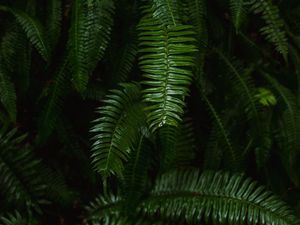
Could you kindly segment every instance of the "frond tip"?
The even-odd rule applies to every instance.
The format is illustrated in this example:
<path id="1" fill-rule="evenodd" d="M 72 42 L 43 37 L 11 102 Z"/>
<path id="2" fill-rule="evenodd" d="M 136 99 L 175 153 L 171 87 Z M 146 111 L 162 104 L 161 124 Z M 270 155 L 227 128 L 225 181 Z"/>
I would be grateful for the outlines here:
<path id="1" fill-rule="evenodd" d="M 285 60 L 287 59 L 288 49 L 288 45 L 286 36 L 285 31 L 281 28 L 283 28 L 284 24 L 279 14 L 279 10 L 277 6 L 273 5 L 271 0 L 254 0 L 252 4 L 251 9 L 255 14 L 261 14 L 263 20 L 264 19 L 266 23 L 266 25 L 260 29 L 261 33 L 265 36 L 268 41 L 275 45 L 277 51 L 281 54 L 282 54 Z"/>
<path id="2" fill-rule="evenodd" d="M 194 44 L 195 41 L 193 28 L 189 25 L 181 25 L 169 27 L 162 26 L 159 21 L 152 18 L 144 17 L 139 24 L 139 38 L 140 52 L 142 55 L 139 59 L 139 64 L 141 69 L 144 73 L 145 81 L 143 82 L 146 86 L 143 96 L 145 102 L 149 104 L 146 109 L 148 110 L 148 120 L 150 125 L 150 129 L 153 131 L 165 125 L 178 126 L 184 111 L 185 104 L 184 100 L 189 91 L 189 86 L 192 80 L 192 71 L 191 67 L 194 65 L 192 53 L 196 52 L 197 48 Z"/>
<path id="3" fill-rule="evenodd" d="M 121 89 L 113 89 L 110 94 L 107 95 L 105 101 L 104 100 L 105 105 L 99 108 L 98 112 L 101 116 L 100 118 L 94 121 L 96 125 L 90 130 L 95 134 L 93 138 L 94 142 L 92 149 L 93 154 L 92 155 L 94 167 L 99 173 L 105 177 L 111 175 L 122 176 L 123 168 L 124 170 L 123 162 L 127 161 L 131 146 L 138 138 L 140 124 L 142 124 L 144 120 L 144 116 L 140 102 L 141 93 L 139 84 L 130 83 L 126 84 L 122 84 Z"/>

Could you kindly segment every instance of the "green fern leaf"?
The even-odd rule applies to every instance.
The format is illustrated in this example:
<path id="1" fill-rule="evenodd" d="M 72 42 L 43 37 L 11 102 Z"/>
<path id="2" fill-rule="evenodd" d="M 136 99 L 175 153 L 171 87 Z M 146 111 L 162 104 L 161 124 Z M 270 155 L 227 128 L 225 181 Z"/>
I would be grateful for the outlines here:
<path id="1" fill-rule="evenodd" d="M 233 147 L 230 135 L 224 123 L 214 107 L 207 97 L 203 93 L 202 98 L 205 103 L 212 118 L 213 122 L 213 127 L 211 139 L 212 139 L 208 146 L 206 150 L 204 165 L 204 169 L 219 169 L 220 163 L 221 163 L 221 159 L 224 153 L 227 155 L 229 163 L 228 164 L 232 170 L 239 170 L 241 167 L 241 159 L 242 157 L 240 153 Z"/>
<path id="2" fill-rule="evenodd" d="M 277 6 L 273 5 L 271 0 L 256 0 L 251 3 L 252 4 L 251 9 L 255 14 L 261 14 L 262 18 L 266 21 L 266 25 L 260 30 L 263 35 L 265 35 L 266 39 L 275 45 L 277 52 L 278 52 L 283 55 L 284 59 L 287 60 L 288 49 L 288 45 L 286 35 L 284 30 L 283 29 L 283 22 L 279 14 L 279 10 Z"/>
<path id="3" fill-rule="evenodd" d="M 0 52 L 1 56 L 3 62 L 2 62 L 5 67 L 14 81 L 16 89 L 20 91 L 20 96 L 24 95 L 28 89 L 30 81 L 29 80 L 29 76 L 31 60 L 31 53 L 32 51 L 29 45 L 26 35 L 18 24 L 13 23 L 10 28 L 5 34 L 2 40 L 0 48 Z"/>
<path id="4" fill-rule="evenodd" d="M 5 216 L 0 217 L 0 224 L 3 225 L 28 225 L 28 223 L 27 219 L 23 218 L 19 212 L 15 212 L 14 214 L 9 214 Z M 32 225 L 37 224 L 33 221 L 31 221 L 30 225 Z"/>
<path id="5" fill-rule="evenodd" d="M 149 104 L 146 109 L 148 110 L 148 120 L 152 131 L 156 130 L 164 125 L 177 126 L 181 120 L 181 116 L 183 115 L 185 106 L 184 99 L 187 96 L 192 78 L 192 74 L 191 67 L 194 65 L 191 53 L 198 51 L 193 43 L 196 40 L 192 37 L 194 33 L 191 26 L 187 25 L 180 25 L 167 28 L 162 26 L 158 21 L 151 18 L 144 17 L 139 24 L 139 30 L 140 52 L 142 55 L 139 59 L 139 64 L 141 69 L 144 73 L 146 80 L 142 83 L 146 85 L 144 92 L 144 101 Z"/>
<path id="6" fill-rule="evenodd" d="M 152 0 L 153 13 L 153 17 L 160 20 L 162 24 L 167 25 L 171 25 L 175 26 L 181 23 L 180 12 L 180 1 L 176 0 Z"/>
<path id="7" fill-rule="evenodd" d="M 15 17 L 17 21 L 25 32 L 32 45 L 35 46 L 38 51 L 45 61 L 49 61 L 50 57 L 50 52 L 48 44 L 45 33 L 42 26 L 39 21 L 34 18 L 30 16 L 26 13 L 20 10 L 11 8 L 4 6 L 0 5 L 0 10 L 6 11 L 12 13 Z"/>
<path id="8" fill-rule="evenodd" d="M 297 104 L 297 100 L 293 93 L 288 89 L 279 83 L 273 78 L 269 74 L 263 74 L 267 81 L 271 84 L 278 94 L 279 99 L 283 102 L 286 107 L 282 113 L 282 122 L 280 131 L 281 149 L 280 148 L 281 159 L 292 181 L 298 186 L 300 185 L 299 175 L 296 169 L 297 167 L 297 157 L 299 156 L 300 142 L 299 138 L 300 132 L 300 123 L 299 108 Z"/>
<path id="9" fill-rule="evenodd" d="M 89 221 L 100 221 L 104 218 L 108 219 L 110 215 L 114 215 L 115 218 L 120 216 L 120 211 L 121 207 L 123 203 L 123 202 L 119 197 L 111 193 L 106 196 L 102 196 L 100 195 L 93 200 L 93 201 L 89 203 L 89 205 L 85 207 L 85 209 L 87 213 L 86 219 Z"/>
<path id="10" fill-rule="evenodd" d="M 171 218 L 180 220 L 182 225 L 185 221 L 189 224 L 197 224 L 203 220 L 207 224 L 262 224 L 285 225 L 294 225 L 299 224 L 299 219 L 293 215 L 292 210 L 276 196 L 261 186 L 258 186 L 256 182 L 239 174 L 230 174 L 222 172 L 205 172 L 200 174 L 198 170 L 189 170 L 187 171 L 176 171 L 161 176 L 157 181 L 155 186 L 148 199 L 140 206 L 140 210 L 149 216 L 153 216 L 158 214 L 164 218 Z"/>
<path id="11" fill-rule="evenodd" d="M 50 0 L 47 6 L 48 6 L 47 11 L 48 11 L 47 16 L 48 14 L 47 23 L 47 32 L 49 37 L 49 41 L 53 49 L 55 47 L 59 38 L 61 28 L 62 14 L 62 2 L 59 0 Z"/>
<path id="12" fill-rule="evenodd" d="M 86 89 L 90 75 L 100 59 L 102 59 L 110 37 L 111 29 L 113 22 L 112 18 L 114 10 L 114 6 L 113 1 L 107 0 L 92 0 L 90 1 L 76 0 L 73 5 L 72 24 L 70 31 L 69 47 L 71 67 L 73 75 L 73 83 L 76 89 L 82 94 Z"/>
<path id="13" fill-rule="evenodd" d="M 16 106 L 16 94 L 15 90 L 14 85 L 11 81 L 9 77 L 9 75 L 1 65 L 0 67 L 0 96 L 1 94 L 0 100 L 3 105 L 8 113 L 9 116 L 11 121 L 14 123 L 16 122 L 16 117 L 17 113 Z M 1 64 L 1 60 L 0 62 Z"/>
<path id="14" fill-rule="evenodd" d="M 121 84 L 122 90 L 116 89 L 111 91 L 111 95 L 109 93 L 104 101 L 105 105 L 102 107 L 98 108 L 98 112 L 101 116 L 100 118 L 94 121 L 94 126 L 90 131 L 95 134 L 93 138 L 92 157 L 95 170 L 101 174 L 105 178 L 111 175 L 122 177 L 124 167 L 123 162 L 127 161 L 131 146 L 138 140 L 139 132 L 139 128 L 144 122 L 144 114 L 143 114 L 140 102 L 141 95 L 140 86 L 136 84 Z"/>
<path id="15" fill-rule="evenodd" d="M 70 62 L 73 80 L 73 83 L 75 87 L 79 92 L 83 92 L 86 88 L 88 81 L 89 74 L 88 67 L 88 60 L 87 55 L 88 55 L 89 35 L 88 31 L 91 27 L 87 23 L 87 19 L 85 16 L 85 5 L 83 0 L 75 0 L 73 3 L 73 7 L 71 25 L 69 36 L 69 52 Z"/>
<path id="16" fill-rule="evenodd" d="M 92 71 L 96 67 L 97 63 L 103 58 L 105 51 L 109 44 L 112 28 L 114 21 L 115 5 L 113 0 L 94 0 L 93 5 L 90 5 L 91 9 L 89 18 L 94 27 L 90 32 L 91 32 L 90 36 L 91 44 L 88 57 L 89 59 L 89 67 Z"/>
<path id="17" fill-rule="evenodd" d="M 125 167 L 124 174 L 124 178 L 122 181 L 122 195 L 125 202 L 124 208 L 130 215 L 134 211 L 139 202 L 139 201 L 143 194 L 147 191 L 145 190 L 147 185 L 148 171 L 150 162 L 151 150 L 151 144 L 145 135 L 142 134 L 137 144 L 133 146 L 129 156 L 129 160 Z M 126 204 L 130 201 L 130 205 Z"/>
<path id="18" fill-rule="evenodd" d="M 230 0 L 230 7 L 233 23 L 235 27 L 237 34 L 239 31 L 240 27 L 244 20 L 246 16 L 247 11 L 246 13 L 245 1 L 243 0 Z"/>
<path id="19" fill-rule="evenodd" d="M 59 117 L 61 110 L 63 106 L 64 99 L 66 96 L 70 87 L 70 83 L 68 79 L 68 62 L 66 58 L 56 73 L 53 83 L 51 83 L 50 90 L 47 89 L 48 93 L 48 99 L 46 103 L 43 108 L 39 117 L 38 130 L 37 143 L 41 144 L 50 136 L 54 129 L 56 125 L 57 118 Z"/>
<path id="20" fill-rule="evenodd" d="M 8 202 L 24 207 L 24 206 L 33 207 L 35 210 L 40 211 L 40 205 L 48 202 L 45 198 L 45 192 L 46 186 L 41 177 L 38 173 L 42 167 L 39 160 L 35 159 L 31 150 L 28 146 L 20 148 L 20 145 L 26 136 L 27 135 L 16 136 L 16 129 L 7 132 L 2 130 L 0 134 L 0 180 L 1 192 Z"/>
<path id="21" fill-rule="evenodd" d="M 189 0 L 188 2 L 187 0 L 188 7 L 188 11 L 189 15 L 188 16 L 190 19 L 195 31 L 197 32 L 196 38 L 200 47 L 207 46 L 207 39 L 208 39 L 206 22 L 207 16 L 207 9 L 206 2 L 203 0 Z M 203 50 L 200 48 L 199 51 Z"/>

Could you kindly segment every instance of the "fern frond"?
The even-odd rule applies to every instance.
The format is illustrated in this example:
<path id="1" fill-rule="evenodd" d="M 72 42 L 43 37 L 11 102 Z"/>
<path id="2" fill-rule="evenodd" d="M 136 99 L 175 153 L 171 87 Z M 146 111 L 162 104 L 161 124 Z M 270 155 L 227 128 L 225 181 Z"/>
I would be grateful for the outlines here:
<path id="1" fill-rule="evenodd" d="M 73 2 L 72 15 L 71 26 L 69 36 L 69 41 L 68 45 L 70 53 L 69 52 L 71 71 L 72 71 L 73 83 L 75 87 L 79 92 L 83 92 L 86 88 L 88 81 L 89 74 L 88 67 L 88 50 L 90 42 L 88 30 L 91 28 L 86 17 L 85 5 L 83 0 L 76 0 Z"/>
<path id="2" fill-rule="evenodd" d="M 47 31 L 49 39 L 52 49 L 55 47 L 59 38 L 61 29 L 62 13 L 62 4 L 61 0 L 50 0 L 47 6 L 47 12 L 48 10 L 47 16 L 48 14 L 47 23 Z"/>
<path id="3" fill-rule="evenodd" d="M 191 161 L 193 160 L 195 156 L 196 146 L 196 142 L 195 131 L 193 126 L 193 122 L 190 118 L 186 117 L 186 119 L 185 117 L 182 124 L 181 124 L 179 133 L 175 146 L 175 153 L 174 162 L 172 166 L 172 168 L 178 168 L 184 166 L 190 165 Z"/>
<path id="4" fill-rule="evenodd" d="M 282 19 L 280 18 L 279 11 L 278 7 L 273 4 L 271 0 L 255 0 L 250 4 L 252 4 L 251 9 L 255 14 L 261 14 L 262 18 L 265 21 L 266 25 L 260 29 L 261 33 L 265 36 L 268 41 L 275 45 L 277 52 L 278 52 L 283 55 L 284 59 L 287 60 L 288 49 L 288 45 L 285 31 L 283 29 L 284 24 L 283 23 Z"/>
<path id="5" fill-rule="evenodd" d="M 31 43 L 37 50 L 43 58 L 45 61 L 49 61 L 50 57 L 50 52 L 48 43 L 45 32 L 42 26 L 39 21 L 34 18 L 30 16 L 26 13 L 20 10 L 0 5 L 0 10 L 9 12 L 13 14 L 20 25 L 26 34 Z"/>
<path id="6" fill-rule="evenodd" d="M 174 26 L 181 24 L 180 11 L 181 8 L 180 1 L 176 0 L 152 0 L 153 17 L 159 20 L 160 20 L 161 24 L 165 25 L 169 25 Z"/>
<path id="7" fill-rule="evenodd" d="M 177 219 L 178 223 L 186 221 L 190 224 L 198 224 L 203 221 L 207 224 L 263 224 L 286 225 L 294 225 L 299 224 L 299 219 L 295 216 L 290 208 L 276 196 L 269 192 L 263 186 L 259 186 L 251 179 L 239 174 L 232 174 L 221 172 L 214 172 L 208 171 L 201 174 L 198 170 L 190 170 L 186 171 L 176 171 L 161 176 L 157 181 L 155 186 L 148 199 L 144 201 L 140 210 L 150 217 L 158 214 L 163 218 L 170 218 Z"/>
<path id="8" fill-rule="evenodd" d="M 139 30 L 140 52 L 142 54 L 139 58 L 139 64 L 141 69 L 144 73 L 146 80 L 142 83 L 146 85 L 143 97 L 145 102 L 149 104 L 146 109 L 148 110 L 148 119 L 152 132 L 165 125 L 176 126 L 180 123 L 184 110 L 185 104 L 184 100 L 189 91 L 189 86 L 192 80 L 192 73 L 191 68 L 194 64 L 194 59 L 191 54 L 197 50 L 194 44 L 195 40 L 193 37 L 194 33 L 192 26 L 186 25 L 181 25 L 170 27 L 164 27 L 156 20 L 150 17 L 145 16 L 140 22 L 138 29 Z"/>
<path id="9" fill-rule="evenodd" d="M 188 11 L 189 15 L 188 16 L 192 23 L 197 34 L 196 36 L 199 46 L 206 46 L 207 44 L 207 39 L 208 39 L 206 22 L 207 16 L 207 9 L 206 2 L 203 0 L 189 0 L 187 1 L 188 7 Z M 201 48 L 198 50 L 201 51 Z"/>
<path id="10" fill-rule="evenodd" d="M 41 177 L 38 173 L 42 168 L 39 160 L 35 159 L 35 158 L 31 150 L 26 146 L 21 148 L 20 145 L 26 136 L 26 135 L 17 136 L 15 128 L 7 133 L 2 130 L 0 136 L 0 181 L 1 191 L 10 203 L 14 203 L 21 206 L 27 206 L 32 207 L 37 210 L 40 210 L 39 205 L 47 202 L 45 198 L 45 189 L 46 187 Z"/>
<path id="11" fill-rule="evenodd" d="M 234 25 L 237 33 L 239 32 L 240 27 L 244 20 L 246 16 L 247 10 L 245 6 L 246 6 L 245 1 L 243 0 L 230 0 L 229 5 L 230 3 L 230 7 L 232 19 Z"/>
<path id="12" fill-rule="evenodd" d="M 206 96 L 202 93 L 202 98 L 207 106 L 210 115 L 213 121 L 213 129 L 211 135 L 211 140 L 210 144 L 206 148 L 205 154 L 204 169 L 218 169 L 221 162 L 222 155 L 225 153 L 227 156 L 229 162 L 228 164 L 232 170 L 239 170 L 241 167 L 241 159 L 242 157 L 239 151 L 233 147 L 230 135 L 222 119 L 212 104 Z"/>
<path id="13" fill-rule="evenodd" d="M 23 218 L 19 212 L 15 212 L 14 214 L 9 214 L 5 216 L 0 217 L 0 224 L 3 225 L 28 225 L 29 220 L 28 222 L 25 218 Z M 36 223 L 32 223 L 29 225 L 33 225 Z"/>
<path id="14" fill-rule="evenodd" d="M 64 61 L 57 71 L 53 82 L 50 87 L 48 91 L 48 97 L 47 101 L 42 110 L 39 118 L 37 142 L 42 143 L 49 137 L 56 125 L 57 119 L 62 109 L 65 96 L 66 96 L 70 87 L 70 83 L 68 79 L 68 59 L 64 59 Z"/>
<path id="15" fill-rule="evenodd" d="M 140 126 L 144 123 L 144 114 L 142 110 L 140 102 L 141 94 L 140 85 L 133 83 L 130 83 L 121 85 L 121 90 L 117 89 L 111 91 L 111 94 L 107 95 L 104 101 L 105 105 L 102 107 L 98 108 L 98 113 L 102 116 L 94 121 L 94 127 L 89 131 L 94 133 L 92 151 L 92 162 L 96 171 L 100 173 L 104 178 L 113 175 L 121 177 L 123 172 L 123 162 L 127 160 L 131 145 L 138 139 Z"/>
<path id="16" fill-rule="evenodd" d="M 11 121 L 14 123 L 16 122 L 17 111 L 16 106 L 16 93 L 14 85 L 11 81 L 8 73 L 5 68 L 4 69 L 2 65 L 0 65 L 0 100 L 3 105 L 5 108 L 9 116 Z M 1 60 L 0 58 L 0 63 L 2 63 Z"/>
<path id="17" fill-rule="evenodd" d="M 122 181 L 122 191 L 121 193 L 125 202 L 124 209 L 130 214 L 134 211 L 139 202 L 139 201 L 143 194 L 147 191 L 145 190 L 147 185 L 148 171 L 150 162 L 151 154 L 151 144 L 145 135 L 141 135 L 139 140 L 137 144 L 133 146 L 129 156 L 129 160 L 125 167 L 124 172 L 124 178 Z M 126 204 L 130 201 L 130 205 Z"/>
<path id="18" fill-rule="evenodd" d="M 117 219 L 120 215 L 120 210 L 123 203 L 123 202 L 119 196 L 112 194 L 107 195 L 109 196 L 102 196 L 100 195 L 93 200 L 93 201 L 89 203 L 89 205 L 85 207 L 86 213 L 86 219 L 89 221 L 101 221 L 101 219 L 110 217 L 113 215 Z"/>
<path id="19" fill-rule="evenodd" d="M 282 123 L 280 131 L 281 148 L 280 150 L 281 158 L 286 169 L 292 181 L 298 186 L 300 185 L 299 175 L 295 169 L 297 164 L 297 156 L 299 156 L 300 142 L 299 138 L 300 132 L 300 119 L 299 108 L 297 104 L 297 100 L 294 94 L 287 88 L 280 84 L 273 78 L 269 74 L 264 73 L 263 75 L 276 91 L 280 100 L 283 102 L 286 108 L 282 111 Z"/>
<path id="20" fill-rule="evenodd" d="M 117 54 L 114 54 L 113 62 L 115 66 L 114 65 L 113 76 L 113 83 L 126 82 L 128 79 L 129 74 L 133 67 L 134 63 L 135 63 L 138 50 L 135 42 L 134 42 L 126 44 L 120 51 L 122 52 L 117 51 Z"/>
<path id="21" fill-rule="evenodd" d="M 27 39 L 26 35 L 18 24 L 13 23 L 7 31 L 3 37 L 0 48 L 0 52 L 2 60 L 2 64 L 7 70 L 14 81 L 17 90 L 19 90 L 21 94 L 19 95 L 21 96 L 26 93 L 28 89 L 30 81 L 29 80 L 29 75 L 31 60 L 31 49 L 29 45 L 29 41 Z"/>
<path id="22" fill-rule="evenodd" d="M 113 1 L 107 0 L 93 0 L 88 2 L 83 0 L 76 0 L 73 5 L 72 24 L 70 31 L 69 47 L 71 67 L 73 74 L 73 83 L 76 89 L 81 93 L 85 91 L 87 86 L 90 74 L 102 57 L 107 46 L 111 31 L 111 27 L 113 22 L 112 18 L 114 10 L 114 6 Z"/>
<path id="23" fill-rule="evenodd" d="M 94 29 L 90 30 L 92 43 L 89 56 L 89 66 L 92 71 L 95 68 L 98 62 L 103 58 L 105 51 L 109 44 L 113 23 L 114 23 L 115 5 L 113 0 L 96 0 L 94 3 L 93 10 L 91 10 L 91 16 L 92 14 L 91 20 L 94 25 Z"/>

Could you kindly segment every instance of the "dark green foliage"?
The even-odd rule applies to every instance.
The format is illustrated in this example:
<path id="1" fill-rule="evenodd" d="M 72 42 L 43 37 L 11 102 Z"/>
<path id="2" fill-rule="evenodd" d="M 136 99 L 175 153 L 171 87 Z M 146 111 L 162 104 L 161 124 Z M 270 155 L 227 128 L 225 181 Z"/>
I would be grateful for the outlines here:
<path id="1" fill-rule="evenodd" d="M 144 115 L 141 109 L 142 106 L 140 102 L 141 94 L 140 85 L 133 83 L 121 85 L 121 90 L 117 89 L 110 91 L 112 93 L 107 95 L 104 101 L 106 105 L 99 108 L 97 112 L 102 116 L 93 122 L 96 123 L 91 130 L 95 134 L 93 138 L 94 141 L 92 149 L 93 153 L 92 156 L 95 169 L 105 177 L 112 175 L 122 176 L 123 170 L 123 162 L 127 161 L 131 146 L 138 140 L 139 132 L 139 128 L 144 122 Z"/>
<path id="2" fill-rule="evenodd" d="M 300 66 L 300 2 L 296 0 L 277 1 L 273 0 L 121 0 L 54 0 L 44 1 L 0 0 L 0 225 L 111 225 L 168 225 L 249 224 L 298 225 L 300 208 L 300 138 Z"/>

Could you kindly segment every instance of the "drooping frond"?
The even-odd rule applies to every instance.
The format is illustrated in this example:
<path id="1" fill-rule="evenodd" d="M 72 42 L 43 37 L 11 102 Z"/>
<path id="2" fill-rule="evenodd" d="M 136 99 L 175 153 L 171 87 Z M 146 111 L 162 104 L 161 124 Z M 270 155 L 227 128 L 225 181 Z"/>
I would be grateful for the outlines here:
<path id="1" fill-rule="evenodd" d="M 92 151 L 93 152 L 92 157 L 95 170 L 105 177 L 112 175 L 122 176 L 124 166 L 122 162 L 127 161 L 131 146 L 138 140 L 139 130 L 144 121 L 144 115 L 140 101 L 141 97 L 140 85 L 133 83 L 129 83 L 127 84 L 122 84 L 120 89 L 112 90 L 106 97 L 104 101 L 104 105 L 97 110 L 101 117 L 100 117 L 94 121 L 94 125 L 90 132 L 94 133 Z"/>
<path id="2" fill-rule="evenodd" d="M 263 75 L 276 91 L 280 100 L 284 103 L 285 107 L 281 113 L 282 121 L 280 124 L 280 138 L 281 146 L 280 152 L 283 163 L 292 181 L 299 187 L 300 183 L 298 172 L 295 170 L 297 163 L 297 157 L 299 156 L 300 142 L 299 138 L 300 132 L 300 119 L 299 108 L 297 104 L 297 100 L 295 96 L 289 89 L 278 83 L 279 82 L 267 74 Z"/>
<path id="3" fill-rule="evenodd" d="M 228 159 L 230 168 L 233 170 L 239 170 L 241 167 L 241 159 L 242 157 L 239 151 L 238 151 L 233 147 L 230 135 L 222 119 L 212 104 L 207 97 L 203 93 L 202 98 L 206 105 L 210 115 L 213 121 L 213 127 L 211 133 L 211 139 L 206 149 L 205 154 L 204 169 L 219 169 L 220 163 L 221 163 L 221 159 L 224 153 L 226 154 Z"/>
<path id="4" fill-rule="evenodd" d="M 165 172 L 169 170 L 174 163 L 176 152 L 175 146 L 177 142 L 179 135 L 179 127 L 171 126 L 163 126 L 163 127 L 159 129 L 158 134 L 160 146 L 160 168 L 161 172 Z"/>
<path id="5" fill-rule="evenodd" d="M 62 13 L 62 1 L 60 0 L 50 0 L 47 6 L 48 7 L 47 12 L 48 12 L 47 25 L 47 32 L 49 41 L 52 48 L 55 47 L 59 38 L 61 29 Z"/>
<path id="6" fill-rule="evenodd" d="M 143 95 L 144 101 L 149 104 L 146 109 L 148 110 L 148 120 L 150 125 L 150 129 L 154 131 L 165 125 L 176 126 L 181 122 L 184 111 L 185 104 L 184 100 L 189 91 L 189 86 L 192 80 L 192 68 L 194 59 L 191 54 L 197 50 L 194 44 L 195 40 L 193 37 L 194 33 L 192 26 L 188 25 L 181 25 L 169 27 L 162 26 L 159 21 L 154 19 L 150 16 L 145 16 L 140 22 L 138 29 L 139 31 L 139 42 L 141 56 L 139 58 L 139 65 L 144 74 L 145 79 L 143 83 L 146 87 Z"/>
<path id="7" fill-rule="evenodd" d="M 29 42 L 25 34 L 19 24 L 13 23 L 7 31 L 3 37 L 0 48 L 0 52 L 1 56 L 0 57 L 2 60 L 1 64 L 4 66 L 11 77 L 15 82 L 16 89 L 20 90 L 19 91 L 21 96 L 27 92 L 30 82 L 29 75 L 31 60 L 31 49 L 29 45 Z"/>
<path id="8" fill-rule="evenodd" d="M 155 186 L 148 199 L 144 201 L 140 209 L 144 213 L 149 216 L 154 216 L 159 214 L 162 218 L 170 218 L 177 219 L 178 224 L 183 224 L 185 220 L 190 224 L 200 224 L 203 220 L 207 224 L 262 224 L 285 225 L 299 225 L 299 219 L 295 216 L 290 208 L 276 196 L 267 190 L 263 186 L 259 186 L 251 179 L 239 174 L 231 174 L 223 172 L 214 172 L 208 171 L 201 174 L 198 170 L 190 170 L 188 171 L 176 171 L 161 176 L 157 181 Z"/>
<path id="9" fill-rule="evenodd" d="M 230 0 L 229 4 L 230 4 L 231 15 L 233 24 L 234 24 L 237 33 L 238 32 L 239 32 L 240 27 L 244 20 L 246 16 L 247 10 L 245 5 L 245 1 L 243 0 Z"/>
<path id="10" fill-rule="evenodd" d="M 195 140 L 193 127 L 191 121 L 185 118 L 182 122 L 178 127 L 170 126 L 165 126 L 159 129 L 158 135 L 160 146 L 160 172 L 165 172 L 172 169 L 187 165 L 190 163 L 193 158 L 195 149 Z"/>
<path id="11" fill-rule="evenodd" d="M 69 62 L 66 58 L 59 68 L 55 75 L 54 79 L 48 88 L 46 96 L 48 97 L 47 101 L 44 107 L 41 112 L 39 119 L 38 135 L 37 139 L 38 143 L 43 143 L 52 132 L 56 125 L 57 118 L 59 116 L 63 106 L 64 99 L 67 94 L 70 87 L 70 83 L 68 77 L 68 69 L 67 67 Z"/>
<path id="12" fill-rule="evenodd" d="M 93 201 L 89 203 L 89 205 L 85 207 L 87 213 L 86 218 L 89 221 L 100 221 L 104 218 L 108 219 L 109 217 L 113 215 L 113 217 L 118 218 L 120 215 L 120 210 L 123 203 L 123 201 L 117 196 L 113 194 L 109 194 L 109 195 L 105 197 L 100 195 L 101 196 L 96 197 Z"/>
<path id="13" fill-rule="evenodd" d="M 279 53 L 283 55 L 284 59 L 287 60 L 288 49 L 288 45 L 286 35 L 284 29 L 283 31 L 283 26 L 284 24 L 281 18 L 280 19 L 279 11 L 278 7 L 273 4 L 271 0 L 255 0 L 250 3 L 252 4 L 251 9 L 255 14 L 261 14 L 263 20 L 265 21 L 266 25 L 260 29 L 261 33 L 265 36 L 268 41 L 275 45 L 276 49 Z"/>
<path id="14" fill-rule="evenodd" d="M 8 72 L 1 64 L 2 62 L 0 57 L 0 100 L 7 112 L 9 116 L 11 121 L 14 123 L 16 122 L 16 117 L 17 113 L 16 106 L 16 93 L 14 85 L 11 80 Z"/>
<path id="15" fill-rule="evenodd" d="M 37 210 L 39 210 L 39 205 L 45 203 L 45 191 L 46 185 L 41 181 L 43 181 L 39 174 L 39 172 L 41 169 L 40 161 L 35 158 L 30 148 L 26 146 L 21 148 L 20 145 L 23 141 L 26 135 L 16 136 L 16 129 L 15 129 L 8 132 L 8 133 L 2 130 L 0 136 L 0 181 L 1 191 L 7 199 L 8 202 L 14 203 L 21 206 L 25 206 L 33 207 Z"/>
<path id="16" fill-rule="evenodd" d="M 96 66 L 99 61 L 103 58 L 105 51 L 109 44 L 113 23 L 114 23 L 115 5 L 113 0 L 94 0 L 94 6 L 93 11 L 91 11 L 93 18 L 94 29 L 90 30 L 91 34 L 90 40 L 91 38 L 92 43 L 89 55 L 89 67 L 93 70 Z"/>
<path id="17" fill-rule="evenodd" d="M 253 120 L 257 120 L 259 119 L 259 115 L 258 110 L 255 99 L 254 100 L 255 90 L 253 81 L 249 75 L 249 69 L 247 70 L 243 70 L 242 71 L 241 66 L 239 66 L 237 62 L 232 62 L 226 55 L 221 52 L 217 50 L 218 55 L 219 54 L 220 58 L 224 63 L 228 69 L 231 79 L 233 87 L 241 100 L 243 100 L 244 108 L 244 112 L 248 114 L 249 117 L 255 119 Z"/>
<path id="18" fill-rule="evenodd" d="M 75 0 L 73 3 L 72 13 L 71 26 L 69 34 L 69 52 L 71 71 L 72 71 L 73 83 L 75 87 L 79 92 L 83 92 L 86 88 L 88 81 L 89 76 L 88 65 L 88 51 L 91 40 L 89 38 L 89 30 L 91 29 L 91 25 L 86 17 L 87 12 L 85 6 L 85 1 L 81 0 Z"/>
<path id="19" fill-rule="evenodd" d="M 113 1 L 107 0 L 94 0 L 90 1 L 76 0 L 73 4 L 72 19 L 71 23 L 72 23 L 70 31 L 69 47 L 71 67 L 73 75 L 73 84 L 78 91 L 82 93 L 86 90 L 90 74 L 102 57 L 107 46 L 111 31 L 111 27 L 113 22 L 112 18 L 114 10 L 114 5 Z"/>
<path id="20" fill-rule="evenodd" d="M 113 58 L 115 67 L 114 66 L 113 75 L 113 80 L 112 80 L 114 83 L 125 82 L 128 80 L 128 77 L 136 60 L 137 52 L 137 46 L 135 42 L 131 43 L 130 42 L 124 46 L 125 47 L 119 50 L 116 55 L 115 53 Z"/>
<path id="21" fill-rule="evenodd" d="M 141 135 L 139 140 L 137 144 L 133 146 L 131 151 L 129 155 L 129 159 L 127 164 L 125 165 L 124 174 L 124 178 L 122 181 L 121 188 L 122 192 L 121 193 L 125 202 L 124 208 L 129 214 L 134 212 L 135 208 L 138 204 L 141 197 L 145 194 L 146 190 L 148 175 L 148 171 L 150 162 L 151 154 L 151 142 L 147 139 L 146 135 Z M 125 203 L 130 203 L 130 206 Z"/>
<path id="22" fill-rule="evenodd" d="M 188 7 L 188 16 L 192 23 L 197 34 L 196 36 L 199 46 L 203 46 L 207 45 L 207 37 L 208 39 L 206 23 L 207 12 L 207 8 L 205 0 L 189 0 L 187 1 Z M 199 50 L 201 53 L 201 48 Z"/>
<path id="23" fill-rule="evenodd" d="M 31 43 L 37 50 L 46 62 L 47 61 L 48 61 L 50 57 L 50 52 L 48 43 L 45 32 L 40 22 L 26 13 L 20 10 L 0 5 L 0 10 L 6 11 L 12 13 L 15 17 L 17 21 L 20 25 L 26 34 Z"/>
<path id="24" fill-rule="evenodd" d="M 19 212 L 15 212 L 14 214 L 10 214 L 3 216 L 0 217 L 0 225 L 28 225 L 28 223 L 27 219 L 23 218 Z M 37 224 L 33 221 L 31 221 L 30 225 L 34 225 Z"/>

